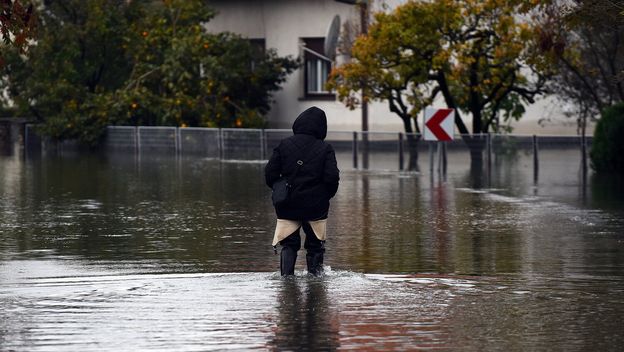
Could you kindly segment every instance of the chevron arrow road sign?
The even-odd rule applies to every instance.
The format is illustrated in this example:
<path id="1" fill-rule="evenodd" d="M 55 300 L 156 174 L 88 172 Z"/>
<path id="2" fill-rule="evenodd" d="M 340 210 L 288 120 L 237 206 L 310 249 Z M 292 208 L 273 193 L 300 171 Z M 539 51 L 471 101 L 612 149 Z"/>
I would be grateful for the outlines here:
<path id="1" fill-rule="evenodd" d="M 454 109 L 447 109 L 425 108 L 425 114 L 423 132 L 425 141 L 448 141 L 453 140 L 454 124 L 454 116 L 455 114 Z"/>

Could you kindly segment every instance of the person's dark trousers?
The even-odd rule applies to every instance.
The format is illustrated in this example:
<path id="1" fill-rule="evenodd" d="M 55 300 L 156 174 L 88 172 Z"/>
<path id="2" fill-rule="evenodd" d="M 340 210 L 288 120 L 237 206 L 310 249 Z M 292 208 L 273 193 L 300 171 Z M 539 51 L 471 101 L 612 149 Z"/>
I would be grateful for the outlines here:
<path id="1" fill-rule="evenodd" d="M 319 240 L 313 231 L 309 223 L 305 222 L 303 224 L 303 228 L 306 235 L 304 246 L 307 252 L 306 254 L 306 258 L 308 273 L 317 276 L 321 274 L 323 267 L 323 259 L 325 250 L 324 241 Z"/>
<path id="2" fill-rule="evenodd" d="M 285 276 L 294 275 L 294 271 L 297 255 L 298 250 L 300 249 L 301 245 L 300 229 L 297 230 L 280 242 L 280 244 L 282 247 L 280 257 L 280 266 L 281 276 Z"/>
<path id="3" fill-rule="evenodd" d="M 307 250 L 306 259 L 309 274 L 319 275 L 322 269 L 323 257 L 325 251 L 324 242 L 319 240 L 314 233 L 310 225 L 304 221 L 303 226 L 306 235 L 304 244 L 304 248 Z M 279 243 L 282 247 L 280 259 L 280 270 L 282 276 L 293 275 L 298 251 L 301 247 L 301 242 L 300 229 L 298 229 Z"/>

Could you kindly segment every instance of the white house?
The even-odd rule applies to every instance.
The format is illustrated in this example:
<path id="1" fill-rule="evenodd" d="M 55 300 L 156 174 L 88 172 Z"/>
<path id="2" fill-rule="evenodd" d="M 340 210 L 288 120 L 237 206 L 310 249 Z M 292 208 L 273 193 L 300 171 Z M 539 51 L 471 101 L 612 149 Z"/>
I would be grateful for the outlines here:
<path id="1" fill-rule="evenodd" d="M 207 29 L 214 32 L 227 31 L 239 34 L 266 48 L 274 48 L 280 56 L 292 55 L 304 59 L 302 67 L 290 75 L 280 91 L 274 94 L 274 102 L 268 117 L 269 128 L 289 128 L 298 114 L 310 106 L 317 106 L 327 113 L 329 130 L 340 131 L 362 130 L 362 111 L 358 109 L 352 111 L 347 108 L 330 92 L 324 91 L 324 83 L 333 63 L 322 58 L 324 41 L 333 18 L 338 15 L 342 22 L 360 23 L 360 11 L 357 0 L 207 0 L 208 4 L 217 11 L 217 16 L 206 25 Z M 561 119 L 559 108 L 549 103 L 538 103 L 528 107 L 526 115 L 520 122 L 514 124 L 514 133 L 561 134 L 575 134 L 576 127 L 572 119 Z M 370 131 L 403 131 L 403 126 L 399 117 L 390 112 L 386 102 L 374 102 L 369 105 L 368 122 Z M 371 0 L 371 12 L 394 7 L 405 0 Z M 538 124 L 538 120 L 553 117 L 560 122 L 545 127 Z M 339 54 L 335 59 L 339 64 L 343 59 Z M 470 126 L 470 121 L 465 121 L 466 125 Z"/>
<path id="2" fill-rule="evenodd" d="M 228 31 L 239 34 L 266 48 L 274 48 L 280 56 L 292 55 L 303 59 L 302 67 L 290 75 L 280 91 L 274 94 L 274 102 L 268 117 L 269 126 L 273 128 L 290 128 L 297 115 L 308 107 L 317 106 L 327 113 L 329 130 L 361 130 L 361 109 L 351 111 L 339 102 L 334 94 L 324 90 L 324 84 L 333 62 L 325 60 L 323 46 L 330 24 L 337 14 L 341 20 L 341 25 L 347 21 L 360 23 L 360 11 L 354 0 L 211 0 L 207 2 L 218 12 L 216 17 L 207 24 L 208 31 Z M 369 106 L 369 129 L 375 131 L 401 131 L 403 127 L 400 119 L 389 111 L 386 103 L 374 103 Z M 382 2 L 378 1 L 374 5 L 379 7 Z M 341 58 L 337 57 L 339 63 Z"/>

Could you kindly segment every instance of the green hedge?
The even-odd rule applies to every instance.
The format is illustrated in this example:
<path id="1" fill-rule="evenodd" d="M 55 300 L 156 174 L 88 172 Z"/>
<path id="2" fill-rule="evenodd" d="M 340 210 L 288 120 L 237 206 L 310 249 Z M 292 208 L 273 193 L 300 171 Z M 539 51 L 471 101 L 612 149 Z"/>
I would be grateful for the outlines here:
<path id="1" fill-rule="evenodd" d="M 604 111 L 601 118 L 598 122 L 594 133 L 594 137 L 590 154 L 592 168 L 599 173 L 609 173 L 624 174 L 624 103 L 619 103 L 609 108 Z"/>

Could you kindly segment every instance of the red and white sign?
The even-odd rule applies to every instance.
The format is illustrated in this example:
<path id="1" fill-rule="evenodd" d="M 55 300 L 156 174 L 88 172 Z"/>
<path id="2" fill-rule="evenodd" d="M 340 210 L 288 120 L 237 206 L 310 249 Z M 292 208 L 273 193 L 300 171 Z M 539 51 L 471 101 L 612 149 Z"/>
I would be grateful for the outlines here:
<path id="1" fill-rule="evenodd" d="M 447 109 L 425 108 L 425 114 L 423 132 L 425 141 L 448 141 L 453 140 L 455 113 L 454 109 Z"/>

